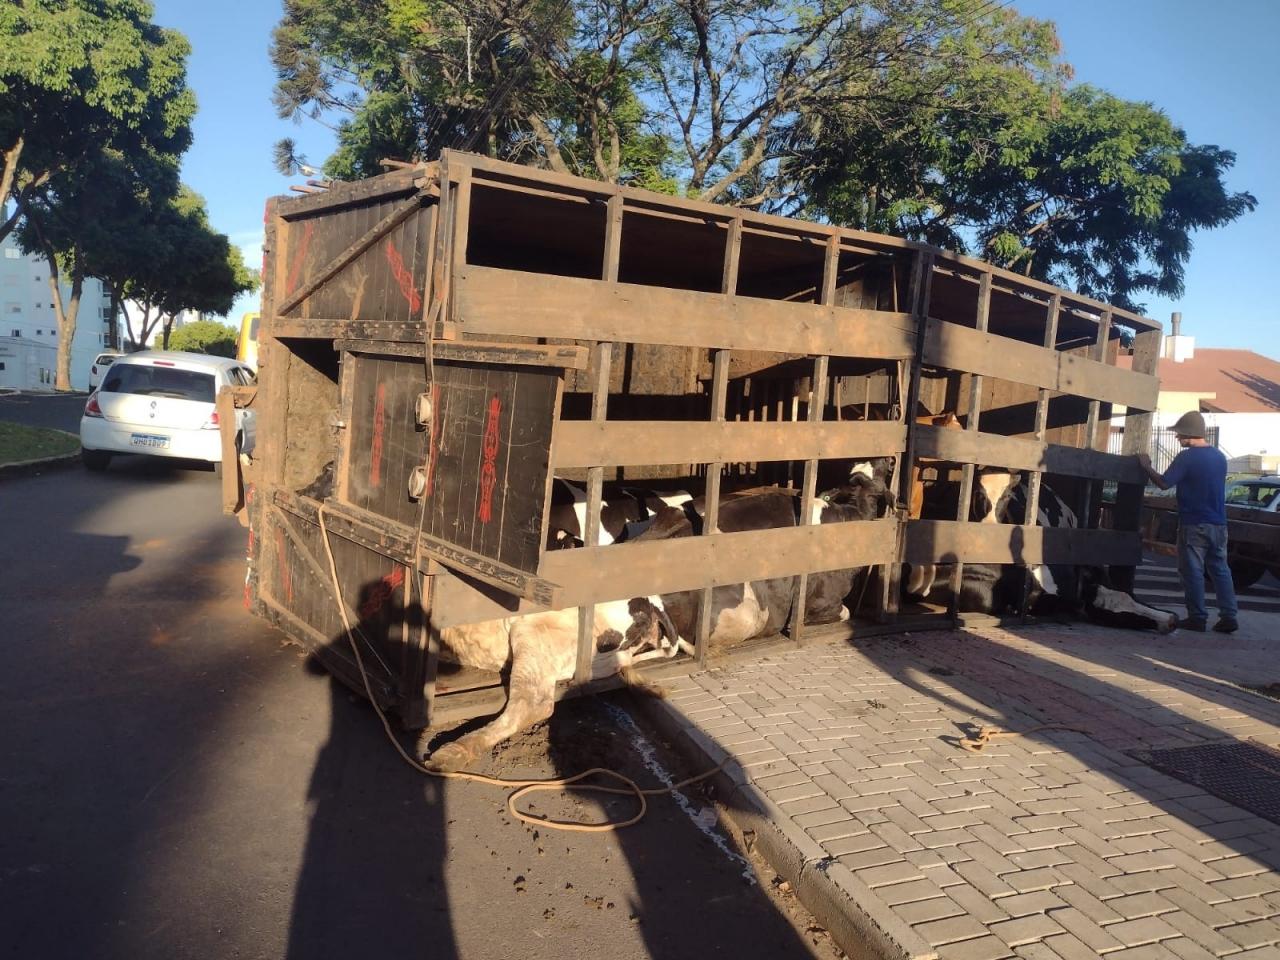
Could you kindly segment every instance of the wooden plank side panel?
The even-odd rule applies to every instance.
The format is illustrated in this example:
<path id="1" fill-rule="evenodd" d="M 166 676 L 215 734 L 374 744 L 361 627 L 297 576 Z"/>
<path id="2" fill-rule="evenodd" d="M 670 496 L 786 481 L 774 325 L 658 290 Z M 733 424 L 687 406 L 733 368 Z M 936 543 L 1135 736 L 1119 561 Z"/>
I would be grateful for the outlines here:
<path id="1" fill-rule="evenodd" d="M 889 519 L 733 533 L 722 533 L 664 541 L 640 541 L 602 547 L 547 552 L 538 575 L 562 586 L 557 603 L 563 608 L 676 591 L 696 591 L 708 585 L 721 585 L 837 569 L 894 562 L 896 520 Z M 526 601 L 517 606 L 509 595 L 452 575 L 440 580 L 435 611 L 441 627 L 483 621 L 543 609 Z"/>
<path id="2" fill-rule="evenodd" d="M 746 532 L 722 533 L 664 541 L 640 541 L 622 545 L 549 552 L 544 558 L 539 575 L 563 586 L 562 602 L 569 606 L 594 600 L 612 600 L 756 580 L 887 562 L 892 551 L 894 522 L 890 521 L 863 521 Z"/>
<path id="3" fill-rule="evenodd" d="M 920 424 L 917 433 L 917 450 L 922 457 L 953 462 L 1005 467 L 1015 470 L 1044 472 L 1093 479 L 1126 482 L 1142 482 L 1143 475 L 1133 458 L 1054 444 L 1044 444 L 1029 439 L 976 432 L 951 430 Z"/>
<path id="4" fill-rule="evenodd" d="M 1065 528 L 1026 527 L 1010 524 L 990 524 L 934 520 L 912 520 L 907 525 L 904 561 L 917 564 L 953 562 L 961 558 L 965 563 L 1022 564 L 1057 563 L 1077 565 L 1109 565 L 1141 562 L 1141 537 L 1135 532 Z"/>
<path id="5" fill-rule="evenodd" d="M 541 551 L 551 433 L 559 401 L 561 374 L 557 369 L 437 362 L 435 366 L 435 404 L 423 531 L 433 537 L 528 572 L 535 572 Z M 423 449 L 417 462 L 427 459 Z"/>
<path id="6" fill-rule="evenodd" d="M 893 359 L 912 356 L 914 323 L 907 314 L 795 303 L 529 273 L 467 265 L 454 278 L 459 317 L 469 331 L 486 334 L 562 337 L 576 339 Z"/>
<path id="7" fill-rule="evenodd" d="M 557 439 L 554 466 L 558 469 L 593 466 L 621 466 L 678 463 L 751 462 L 890 456 L 900 451 L 905 440 L 905 424 L 893 422 L 817 422 L 763 421 L 747 422 L 649 421 L 564 421 L 556 425 Z"/>
<path id="8" fill-rule="evenodd" d="M 1159 390 L 1158 379 L 1150 375 L 1117 368 L 1083 356 L 1060 353 L 1034 345 L 944 322 L 931 319 L 926 328 L 922 356 L 924 363 L 1077 395 L 1152 410 Z"/>

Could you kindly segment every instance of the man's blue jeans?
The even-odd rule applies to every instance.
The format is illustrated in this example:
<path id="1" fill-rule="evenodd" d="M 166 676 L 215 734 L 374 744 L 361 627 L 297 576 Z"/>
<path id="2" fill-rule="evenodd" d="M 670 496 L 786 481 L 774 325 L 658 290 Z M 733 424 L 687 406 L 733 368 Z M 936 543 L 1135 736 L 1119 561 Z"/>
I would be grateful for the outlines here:
<path id="1" fill-rule="evenodd" d="M 1227 529 L 1225 525 L 1203 524 L 1180 524 L 1177 543 L 1179 567 L 1189 618 L 1207 622 L 1208 616 L 1205 604 L 1205 577 L 1206 571 L 1213 582 L 1220 616 L 1225 619 L 1237 619 L 1238 610 L 1234 587 L 1227 561 Z"/>

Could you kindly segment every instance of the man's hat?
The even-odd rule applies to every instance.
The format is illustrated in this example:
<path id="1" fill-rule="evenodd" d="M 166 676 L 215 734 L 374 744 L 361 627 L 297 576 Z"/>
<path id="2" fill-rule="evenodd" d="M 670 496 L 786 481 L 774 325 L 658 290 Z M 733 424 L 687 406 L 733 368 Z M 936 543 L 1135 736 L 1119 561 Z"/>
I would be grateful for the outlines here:
<path id="1" fill-rule="evenodd" d="M 1206 425 L 1203 415 L 1196 411 L 1191 411 L 1182 415 L 1173 426 L 1173 432 L 1180 437 L 1196 439 L 1204 439 L 1206 434 Z"/>

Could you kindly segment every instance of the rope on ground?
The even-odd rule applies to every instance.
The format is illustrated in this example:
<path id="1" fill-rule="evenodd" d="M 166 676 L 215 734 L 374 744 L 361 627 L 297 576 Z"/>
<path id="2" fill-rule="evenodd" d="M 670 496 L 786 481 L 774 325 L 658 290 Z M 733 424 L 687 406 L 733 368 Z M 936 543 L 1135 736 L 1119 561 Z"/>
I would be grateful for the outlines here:
<path id="1" fill-rule="evenodd" d="M 514 780 L 458 771 L 449 772 L 432 770 L 407 752 L 396 736 L 386 715 L 373 693 L 360 650 L 342 596 L 335 560 L 326 523 L 326 508 L 322 502 L 317 514 L 330 573 L 333 593 L 347 638 L 353 651 L 367 697 L 378 716 L 389 740 L 402 759 L 421 774 L 444 779 L 455 779 L 514 789 L 507 799 L 507 811 L 517 820 L 540 827 L 572 832 L 595 833 L 612 832 L 639 822 L 646 815 L 648 804 L 647 797 L 669 794 L 719 773 L 731 758 L 727 758 L 715 767 L 667 787 L 645 789 L 623 774 L 608 768 L 594 767 L 569 777 L 540 780 Z M 601 823 L 586 823 L 537 817 L 524 812 L 516 806 L 518 800 L 535 792 L 551 791 L 560 792 L 571 786 L 578 790 L 636 797 L 640 809 L 626 820 Z M 596 775 L 612 778 L 624 785 L 619 787 L 582 783 L 585 779 Z M 411 566 L 405 581 L 405 608 L 411 603 L 414 572 Z"/>
<path id="2" fill-rule="evenodd" d="M 989 745 L 994 743 L 1030 735 L 1041 731 L 1050 730 L 1068 731 L 1088 735 L 1088 731 L 1082 729 L 1061 724 L 1045 724 L 1022 731 L 1008 731 L 993 727 L 983 726 L 975 736 L 961 739 L 957 744 L 963 749 L 972 753 L 980 753 Z"/>

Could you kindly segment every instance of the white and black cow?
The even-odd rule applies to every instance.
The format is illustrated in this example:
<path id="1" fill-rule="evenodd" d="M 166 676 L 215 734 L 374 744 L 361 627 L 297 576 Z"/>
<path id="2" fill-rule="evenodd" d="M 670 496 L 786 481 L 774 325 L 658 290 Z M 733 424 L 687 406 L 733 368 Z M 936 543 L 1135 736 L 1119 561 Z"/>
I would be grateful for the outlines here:
<path id="1" fill-rule="evenodd" d="M 969 521 L 987 524 L 1008 522 L 1008 509 L 1021 480 L 1021 473 L 1000 468 L 984 467 L 976 472 L 970 506 Z M 912 514 L 913 518 L 937 520 L 954 520 L 959 492 L 955 484 L 936 483 L 931 485 L 922 485 L 918 505 Z M 909 597 L 923 599 L 929 595 L 940 574 L 950 571 L 950 565 L 928 564 L 908 564 L 902 591 Z"/>
<path id="2" fill-rule="evenodd" d="M 603 493 L 597 546 L 632 540 L 651 525 L 658 512 L 666 507 L 677 507 L 690 501 L 691 495 L 683 491 L 655 491 L 622 484 L 607 484 Z M 583 546 L 587 524 L 587 491 L 566 479 L 556 478 L 552 480 L 552 492 L 546 549 L 558 549 Z"/>
<path id="3" fill-rule="evenodd" d="M 1038 564 L 1029 566 L 1030 582 L 1025 581 L 1022 567 L 1015 565 L 965 564 L 958 606 L 962 612 L 979 612 L 1000 615 L 1025 609 L 1032 614 L 1082 616 L 1101 624 L 1132 629 L 1154 629 L 1162 633 L 1174 629 L 1177 619 L 1174 613 L 1140 603 L 1130 593 L 1114 588 L 1105 567 L 1067 564 Z M 1078 528 L 1078 519 L 1070 506 L 1047 485 L 1041 483 L 1036 526 L 1067 528 Z M 1026 515 L 1028 489 L 1024 482 L 1014 485 L 1000 506 L 999 522 L 1022 524 Z M 1024 582 L 1028 592 L 1023 596 Z"/>
<path id="4" fill-rule="evenodd" d="M 507 737 L 551 715 L 557 683 L 573 678 L 575 672 L 579 614 L 575 609 L 535 613 L 441 630 L 441 656 L 445 660 L 492 671 L 509 670 L 508 701 L 502 713 L 488 724 L 435 751 L 427 761 L 434 769 L 453 770 L 464 767 Z M 689 641 L 695 636 L 700 590 L 595 604 L 593 678 L 623 673 L 638 662 L 693 651 Z M 793 576 L 715 588 L 713 595 L 711 643 L 726 644 L 781 630 L 790 618 L 794 581 Z M 798 498 L 788 491 L 775 491 L 726 497 L 720 508 L 718 530 L 729 532 L 793 526 L 798 522 Z M 874 482 L 855 476 L 849 483 L 825 493 L 815 501 L 815 520 L 824 523 L 875 518 L 877 497 L 883 495 Z M 808 578 L 806 623 L 831 622 L 849 617 L 841 601 L 850 591 L 857 570 L 813 574 Z M 689 536 L 701 531 L 698 511 L 665 506 L 651 527 L 634 539 L 639 542 Z M 418 746 L 426 747 L 426 733 Z"/>
<path id="5" fill-rule="evenodd" d="M 714 645 L 731 644 L 783 629 L 790 617 L 795 577 L 787 577 L 715 588 L 712 595 L 712 625 L 710 640 Z M 795 493 L 784 489 L 728 495 L 721 504 L 717 522 L 717 532 L 738 532 L 792 526 L 799 522 L 800 499 Z M 811 523 L 831 523 L 878 518 L 885 494 L 882 483 L 855 472 L 847 482 L 815 498 Z M 844 603 L 860 570 L 856 568 L 810 574 L 807 580 L 805 624 L 819 624 L 847 620 L 850 614 Z M 637 539 L 641 541 L 691 536 L 701 533 L 702 504 L 699 498 L 686 509 L 663 511 L 652 528 Z M 664 608 L 681 637 L 690 638 L 695 631 L 701 591 L 690 591 L 662 596 Z"/>

